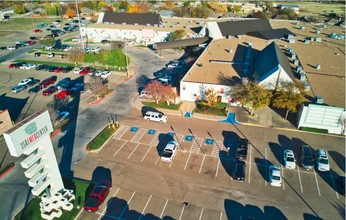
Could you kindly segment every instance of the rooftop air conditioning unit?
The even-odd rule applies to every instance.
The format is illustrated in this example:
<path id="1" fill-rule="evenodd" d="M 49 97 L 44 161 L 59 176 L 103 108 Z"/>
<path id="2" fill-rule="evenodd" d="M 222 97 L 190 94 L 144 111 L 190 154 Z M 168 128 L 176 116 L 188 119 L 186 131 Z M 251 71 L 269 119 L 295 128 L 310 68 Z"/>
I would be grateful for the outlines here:
<path id="1" fill-rule="evenodd" d="M 158 27 L 158 24 L 154 24 L 154 27 Z"/>
<path id="2" fill-rule="evenodd" d="M 134 23 L 135 26 L 138 26 L 138 23 Z"/>
<path id="3" fill-rule="evenodd" d="M 123 21 L 122 25 L 126 25 L 125 21 L 124 23 Z"/>
<path id="4" fill-rule="evenodd" d="M 146 24 L 146 26 L 151 26 L 151 24 Z"/>

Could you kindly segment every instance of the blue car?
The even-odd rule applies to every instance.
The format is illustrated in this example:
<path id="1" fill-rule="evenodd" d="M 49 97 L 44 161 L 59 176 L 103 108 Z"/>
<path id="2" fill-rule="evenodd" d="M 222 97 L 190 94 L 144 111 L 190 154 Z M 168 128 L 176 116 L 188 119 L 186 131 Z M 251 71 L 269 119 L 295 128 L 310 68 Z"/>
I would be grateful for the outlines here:
<path id="1" fill-rule="evenodd" d="M 17 85 L 13 87 L 12 88 L 12 92 L 15 93 L 19 93 L 27 88 L 25 85 Z"/>

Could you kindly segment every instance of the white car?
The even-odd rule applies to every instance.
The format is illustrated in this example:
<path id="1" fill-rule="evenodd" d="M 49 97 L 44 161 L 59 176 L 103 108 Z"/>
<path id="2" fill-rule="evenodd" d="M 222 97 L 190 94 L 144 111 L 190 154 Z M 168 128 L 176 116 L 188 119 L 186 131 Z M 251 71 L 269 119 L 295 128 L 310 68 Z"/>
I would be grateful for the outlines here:
<path id="1" fill-rule="evenodd" d="M 27 84 L 33 80 L 33 78 L 28 78 L 21 80 L 18 84 L 18 85 L 22 85 L 27 86 Z"/>
<path id="2" fill-rule="evenodd" d="M 54 58 L 55 54 L 53 53 L 49 53 L 47 54 L 48 58 Z"/>
<path id="3" fill-rule="evenodd" d="M 79 67 L 75 67 L 77 68 L 74 68 L 73 73 L 75 74 L 79 74 L 82 70 L 84 68 Z"/>
<path id="4" fill-rule="evenodd" d="M 178 62 L 180 61 L 174 61 L 172 62 L 167 65 L 167 68 L 174 68 L 178 67 L 180 63 Z"/>
<path id="5" fill-rule="evenodd" d="M 327 150 L 321 149 L 317 149 L 315 153 L 316 155 L 316 165 L 318 170 L 322 172 L 330 171 L 330 168 L 328 154 Z"/>
<path id="6" fill-rule="evenodd" d="M 99 70 L 95 71 L 95 75 L 94 73 L 95 76 L 100 76 L 105 73 L 107 72 L 107 70 Z M 109 72 L 110 71 L 108 71 L 108 72 Z"/>
<path id="7" fill-rule="evenodd" d="M 168 119 L 164 114 L 159 112 L 147 111 L 144 116 L 144 119 L 148 121 L 154 121 L 162 123 L 166 123 Z"/>
<path id="8" fill-rule="evenodd" d="M 284 150 L 283 154 L 284 164 L 285 168 L 290 169 L 295 169 L 296 167 L 296 160 L 294 154 L 292 150 L 287 149 L 285 150 Z"/>
<path id="9" fill-rule="evenodd" d="M 102 78 L 109 78 L 107 77 L 112 75 L 112 72 L 110 71 L 105 71 L 99 76 Z"/>
<path id="10" fill-rule="evenodd" d="M 178 144 L 174 141 L 169 141 L 165 147 L 162 155 L 161 156 L 161 160 L 164 162 L 171 162 L 173 160 L 178 148 Z"/>
<path id="11" fill-rule="evenodd" d="M 65 51 L 65 52 L 71 50 L 73 48 L 71 46 L 68 46 L 62 50 Z"/>
<path id="12" fill-rule="evenodd" d="M 140 93 L 140 97 L 143 98 L 148 98 L 152 96 L 149 94 L 150 93 L 144 90 L 143 89 Z"/>
<path id="13" fill-rule="evenodd" d="M 99 47 L 95 47 L 93 48 L 89 48 L 89 52 L 92 52 L 97 53 L 101 51 L 101 48 Z"/>
<path id="14" fill-rule="evenodd" d="M 14 46 L 9 46 L 8 45 L 7 50 L 16 50 L 16 47 Z"/>
<path id="15" fill-rule="evenodd" d="M 282 181 L 281 175 L 280 173 L 280 169 L 276 166 L 273 165 L 269 166 L 269 181 L 272 186 L 281 187 Z"/>
<path id="16" fill-rule="evenodd" d="M 20 66 L 19 69 L 26 69 L 28 65 L 29 64 L 24 64 Z"/>
<path id="17" fill-rule="evenodd" d="M 34 68 L 38 65 L 34 64 L 27 64 L 24 68 L 24 69 L 29 70 Z"/>

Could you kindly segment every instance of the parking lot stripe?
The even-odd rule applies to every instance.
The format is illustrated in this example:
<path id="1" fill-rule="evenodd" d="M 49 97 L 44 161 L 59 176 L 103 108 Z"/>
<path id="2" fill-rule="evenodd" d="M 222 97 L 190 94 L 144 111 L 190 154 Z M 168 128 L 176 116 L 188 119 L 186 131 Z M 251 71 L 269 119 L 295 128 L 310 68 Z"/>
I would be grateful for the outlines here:
<path id="1" fill-rule="evenodd" d="M 123 145 L 119 148 L 113 156 L 115 156 L 119 153 L 117 152 L 121 152 L 120 151 L 124 146 L 127 142 L 126 140 Z"/>
<path id="2" fill-rule="evenodd" d="M 162 217 L 164 213 L 164 212 L 169 200 L 167 199 L 164 206 L 160 215 L 160 219 L 162 219 Z"/>
<path id="3" fill-rule="evenodd" d="M 155 163 L 156 166 L 158 162 L 160 158 L 160 157 L 158 157 Z"/>
<path id="4" fill-rule="evenodd" d="M 138 143 L 141 138 L 146 134 L 147 129 L 142 129 L 143 128 L 139 129 L 139 130 L 131 140 L 131 142 L 133 142 Z"/>
<path id="5" fill-rule="evenodd" d="M 191 152 L 190 152 L 185 165 L 184 168 L 185 171 L 190 157 L 191 156 Z"/>
<path id="6" fill-rule="evenodd" d="M 179 219 L 180 220 L 182 219 L 183 211 L 184 213 L 185 206 L 183 206 Z"/>
<path id="7" fill-rule="evenodd" d="M 120 189 L 120 186 L 113 195 L 109 201 L 108 204 L 111 204 L 112 201 L 115 196 Z M 98 220 L 102 219 L 100 218 L 103 217 L 105 212 L 106 212 L 107 209 L 107 205 L 102 212 L 98 219 Z"/>
<path id="8" fill-rule="evenodd" d="M 334 179 L 330 171 L 329 170 L 330 177 L 332 181 L 333 187 L 335 191 L 337 199 L 339 200 L 339 196 L 337 190 L 337 188 L 335 184 Z"/>
<path id="9" fill-rule="evenodd" d="M 114 139 L 120 139 L 127 130 L 128 130 L 129 126 L 121 126 L 121 128 L 117 130 L 113 136 Z"/>
<path id="10" fill-rule="evenodd" d="M 315 179 L 318 191 L 319 196 L 321 196 L 321 195 L 318 182 L 317 178 L 317 174 L 316 174 L 315 170 L 313 170 L 314 172 Z"/>
<path id="11" fill-rule="evenodd" d="M 117 218 L 120 219 L 121 219 L 123 214 L 124 214 L 126 210 L 128 207 L 128 206 L 130 203 L 136 192 L 133 192 L 132 196 L 131 196 L 126 205 L 122 211 L 119 217 Z"/>
<path id="12" fill-rule="evenodd" d="M 143 157 L 141 161 L 142 163 L 143 161 L 150 150 L 152 146 L 151 144 L 149 148 Z"/>
<path id="13" fill-rule="evenodd" d="M 282 165 L 281 164 L 282 176 L 282 180 L 283 178 L 282 184 L 283 186 L 283 190 L 285 190 L 285 185 L 284 184 L 285 180 L 284 175 L 284 170 Z"/>
<path id="14" fill-rule="evenodd" d="M 202 208 L 199 219 L 200 220 L 202 219 L 204 208 Z"/>
<path id="15" fill-rule="evenodd" d="M 205 158 L 205 154 L 203 157 L 203 159 L 199 170 L 199 174 L 200 174 L 202 169 Z"/>
<path id="16" fill-rule="evenodd" d="M 217 177 L 220 163 L 220 158 L 218 161 L 216 172 L 215 177 Z"/>
<path id="17" fill-rule="evenodd" d="M 158 143 L 158 138 L 159 132 L 156 132 L 156 134 L 150 143 L 150 145 L 157 145 Z"/>
<path id="18" fill-rule="evenodd" d="M 265 168 L 264 166 L 265 172 L 265 177 L 267 177 L 267 153 L 266 149 L 268 148 L 263 149 L 265 150 Z M 267 182 L 265 179 L 265 185 L 267 188 Z"/>
<path id="19" fill-rule="evenodd" d="M 252 150 L 252 146 L 250 143 L 249 148 L 250 148 L 249 159 L 250 163 L 249 164 L 249 169 L 248 182 L 250 185 L 251 180 L 250 182 L 251 176 L 251 163 L 252 165 L 251 160 Z"/>
<path id="20" fill-rule="evenodd" d="M 299 180 L 301 191 L 301 193 L 303 193 L 302 180 L 301 182 L 300 170 L 298 165 L 297 167 Z"/>
<path id="21" fill-rule="evenodd" d="M 220 220 L 224 219 L 223 218 L 223 212 L 221 212 L 220 216 Z"/>
<path id="22" fill-rule="evenodd" d="M 143 209 L 143 210 L 140 217 L 139 216 L 139 220 L 142 218 L 146 208 L 148 205 L 152 197 L 152 196 L 151 194 L 144 208 Z"/>
<path id="23" fill-rule="evenodd" d="M 135 151 L 139 145 L 139 142 L 136 147 L 135 147 L 131 153 L 127 158 L 128 160 L 130 158 Z"/>

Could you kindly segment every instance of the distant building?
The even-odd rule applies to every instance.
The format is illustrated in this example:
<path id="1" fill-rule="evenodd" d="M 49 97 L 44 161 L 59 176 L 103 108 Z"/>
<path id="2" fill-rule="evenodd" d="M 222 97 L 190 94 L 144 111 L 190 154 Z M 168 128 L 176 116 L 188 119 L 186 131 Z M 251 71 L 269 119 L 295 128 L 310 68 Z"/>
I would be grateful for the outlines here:
<path id="1" fill-rule="evenodd" d="M 85 17 L 89 17 L 95 15 L 99 14 L 98 13 L 98 12 L 87 7 L 84 7 L 80 9 L 81 16 Z"/>
<path id="2" fill-rule="evenodd" d="M 5 110 L 0 110 L 0 135 L 1 135 L 8 130 L 13 127 L 13 125 L 8 111 L 7 109 Z"/>
<path id="3" fill-rule="evenodd" d="M 288 9 L 293 11 L 297 14 L 299 14 L 299 10 L 300 10 L 299 6 L 295 4 L 278 4 L 277 8 L 282 10 L 284 9 Z"/>

